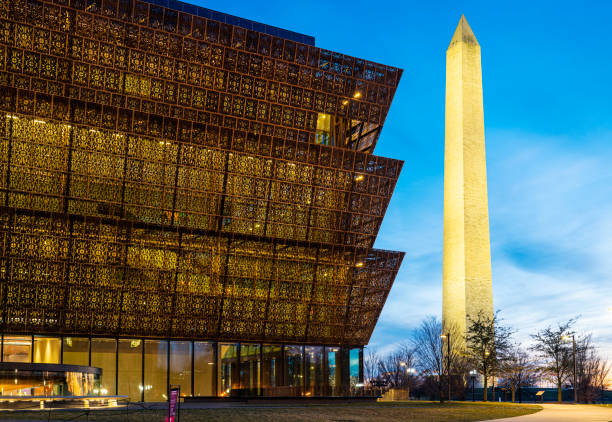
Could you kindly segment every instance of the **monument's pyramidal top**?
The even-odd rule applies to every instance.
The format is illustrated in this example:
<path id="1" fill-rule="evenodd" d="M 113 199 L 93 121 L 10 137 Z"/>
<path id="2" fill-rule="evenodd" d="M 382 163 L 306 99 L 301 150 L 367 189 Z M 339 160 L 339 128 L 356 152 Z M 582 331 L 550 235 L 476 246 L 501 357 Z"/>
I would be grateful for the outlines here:
<path id="1" fill-rule="evenodd" d="M 477 40 L 468 23 L 464 15 L 462 15 L 459 22 L 448 48 L 450 48 L 457 43 L 462 42 L 472 44 L 479 45 Z"/>

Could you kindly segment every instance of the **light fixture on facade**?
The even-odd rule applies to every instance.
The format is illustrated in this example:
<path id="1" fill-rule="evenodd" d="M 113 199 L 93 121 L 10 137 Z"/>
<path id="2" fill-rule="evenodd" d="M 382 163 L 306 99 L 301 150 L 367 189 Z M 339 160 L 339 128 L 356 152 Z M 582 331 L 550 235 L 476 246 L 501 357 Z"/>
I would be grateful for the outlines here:
<path id="1" fill-rule="evenodd" d="M 354 96 L 353 94 L 353 98 L 357 99 L 361 98 L 362 94 L 360 91 L 355 91 Z"/>

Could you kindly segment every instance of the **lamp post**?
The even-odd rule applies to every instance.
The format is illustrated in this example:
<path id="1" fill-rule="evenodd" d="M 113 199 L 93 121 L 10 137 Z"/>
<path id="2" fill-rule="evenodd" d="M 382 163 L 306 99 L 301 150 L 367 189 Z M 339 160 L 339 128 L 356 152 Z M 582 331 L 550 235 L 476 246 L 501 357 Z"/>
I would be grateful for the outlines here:
<path id="1" fill-rule="evenodd" d="M 487 375 L 487 367 L 488 357 L 491 353 L 487 350 L 485 350 L 484 355 L 485 357 L 483 363 L 483 370 L 484 368 L 483 377 L 484 381 L 483 384 L 483 400 L 487 402 L 487 390 L 485 387 L 487 380 L 488 382 Z M 493 400 L 494 402 L 494 397 Z"/>
<path id="2" fill-rule="evenodd" d="M 474 403 L 475 399 L 475 379 L 477 372 L 476 370 L 472 370 L 469 372 L 471 377 L 472 383 L 472 400 Z"/>
<path id="3" fill-rule="evenodd" d="M 412 382 L 413 376 L 416 372 L 416 369 L 414 368 L 407 368 L 406 371 L 409 375 L 409 400 L 410 398 L 410 394 L 412 390 L 412 386 L 413 384 Z"/>
<path id="4" fill-rule="evenodd" d="M 448 392 L 448 399 L 450 402 L 451 398 L 451 373 L 450 375 L 451 367 L 450 346 L 450 332 L 446 334 L 443 334 L 439 337 L 442 339 L 446 339 L 447 343 L 447 372 Z"/>
<path id="5" fill-rule="evenodd" d="M 576 347 L 575 336 L 573 333 L 571 336 L 572 342 L 573 364 L 573 381 L 574 399 L 574 403 L 578 403 L 577 384 L 577 374 L 576 351 Z M 564 335 L 563 337 L 562 335 L 562 340 L 569 340 L 569 335 Z"/>

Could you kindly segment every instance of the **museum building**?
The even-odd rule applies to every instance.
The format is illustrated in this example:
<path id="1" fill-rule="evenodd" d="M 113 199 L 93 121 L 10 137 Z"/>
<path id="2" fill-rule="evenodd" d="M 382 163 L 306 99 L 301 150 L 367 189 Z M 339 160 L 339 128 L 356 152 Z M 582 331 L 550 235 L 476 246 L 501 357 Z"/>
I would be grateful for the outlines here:
<path id="1" fill-rule="evenodd" d="M 0 392 L 1 396 L 126 395 L 133 401 L 165 401 L 168 385 L 180 385 L 183 396 L 345 396 L 358 394 L 363 381 L 363 354 L 403 258 L 403 253 L 372 248 L 404 162 L 372 155 L 403 71 L 316 47 L 311 37 L 175 1 L 99 0 L 0 0 Z"/>

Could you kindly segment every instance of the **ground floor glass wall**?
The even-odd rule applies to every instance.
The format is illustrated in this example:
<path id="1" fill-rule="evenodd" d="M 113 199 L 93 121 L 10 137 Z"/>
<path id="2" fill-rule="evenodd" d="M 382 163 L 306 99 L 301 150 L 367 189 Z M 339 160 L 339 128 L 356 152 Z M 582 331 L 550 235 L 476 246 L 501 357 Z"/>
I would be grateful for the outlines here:
<path id="1" fill-rule="evenodd" d="M 93 394 L 112 395 L 126 395 L 133 401 L 166 401 L 168 385 L 180 385 L 182 396 L 209 396 L 232 397 L 263 396 L 343 396 L 359 394 L 363 378 L 363 348 L 245 343 L 229 343 L 198 341 L 182 341 L 133 338 L 66 337 L 15 335 L 2 336 L 1 350 L 2 362 L 43 363 L 78 365 L 100 368 L 103 372 Z"/>

